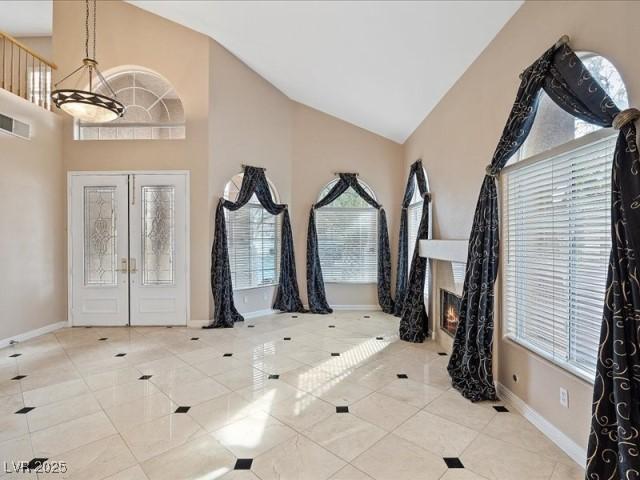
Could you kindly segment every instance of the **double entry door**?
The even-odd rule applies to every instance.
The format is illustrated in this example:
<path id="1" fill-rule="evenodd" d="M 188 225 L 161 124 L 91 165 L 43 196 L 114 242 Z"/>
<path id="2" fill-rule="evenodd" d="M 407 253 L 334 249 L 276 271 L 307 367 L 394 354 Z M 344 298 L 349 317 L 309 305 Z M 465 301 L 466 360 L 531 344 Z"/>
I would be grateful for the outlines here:
<path id="1" fill-rule="evenodd" d="M 187 257 L 188 172 L 140 173 L 94 173 L 72 172 L 69 176 L 69 201 L 70 319 L 73 326 L 174 325 L 186 325 L 188 313 L 188 261 Z"/>

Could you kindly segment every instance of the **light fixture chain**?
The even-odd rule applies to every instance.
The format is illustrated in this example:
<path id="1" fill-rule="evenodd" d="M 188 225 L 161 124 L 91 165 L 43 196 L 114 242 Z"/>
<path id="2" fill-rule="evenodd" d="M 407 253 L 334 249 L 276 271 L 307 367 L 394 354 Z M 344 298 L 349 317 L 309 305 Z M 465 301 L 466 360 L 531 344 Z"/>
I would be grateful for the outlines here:
<path id="1" fill-rule="evenodd" d="M 94 0 L 93 3 L 93 55 L 92 59 L 96 59 L 96 16 L 97 0 Z"/>
<path id="2" fill-rule="evenodd" d="M 85 54 L 85 58 L 89 58 L 89 0 L 85 0 Z"/>

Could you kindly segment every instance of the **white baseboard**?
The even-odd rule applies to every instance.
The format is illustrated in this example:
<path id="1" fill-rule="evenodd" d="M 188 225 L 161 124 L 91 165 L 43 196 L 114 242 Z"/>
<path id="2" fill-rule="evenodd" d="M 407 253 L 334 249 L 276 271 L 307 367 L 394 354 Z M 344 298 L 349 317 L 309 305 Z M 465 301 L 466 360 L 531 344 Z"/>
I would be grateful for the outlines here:
<path id="1" fill-rule="evenodd" d="M 350 305 L 332 305 L 332 309 L 340 311 L 382 311 L 381 307 L 377 304 L 373 305 Z"/>
<path id="2" fill-rule="evenodd" d="M 579 445 L 560 430 L 506 387 L 498 382 L 497 387 L 498 395 L 522 415 L 560 448 L 580 466 L 586 465 L 587 451 Z"/>
<path id="3" fill-rule="evenodd" d="M 272 309 L 263 309 L 265 310 L 260 310 L 244 313 L 240 312 L 242 316 L 246 319 L 251 319 L 259 317 L 271 315 L 277 313 L 279 313 L 279 311 Z"/>
<path id="4" fill-rule="evenodd" d="M 50 324 L 40 328 L 36 329 L 20 334 L 4 339 L 0 339 L 0 349 L 11 345 L 11 342 L 23 342 L 36 337 L 50 333 L 59 329 L 67 327 L 68 325 L 67 321 L 63 321 L 51 324 Z"/>
<path id="5" fill-rule="evenodd" d="M 380 311 L 382 310 L 379 304 L 364 304 L 360 305 L 354 304 L 346 304 L 342 305 L 329 305 L 333 310 L 344 311 Z M 309 308 L 309 305 L 305 303 L 304 308 L 307 309 Z"/>
<path id="6" fill-rule="evenodd" d="M 187 323 L 187 328 L 194 328 L 198 329 L 208 325 L 211 323 L 211 320 L 188 320 Z"/>

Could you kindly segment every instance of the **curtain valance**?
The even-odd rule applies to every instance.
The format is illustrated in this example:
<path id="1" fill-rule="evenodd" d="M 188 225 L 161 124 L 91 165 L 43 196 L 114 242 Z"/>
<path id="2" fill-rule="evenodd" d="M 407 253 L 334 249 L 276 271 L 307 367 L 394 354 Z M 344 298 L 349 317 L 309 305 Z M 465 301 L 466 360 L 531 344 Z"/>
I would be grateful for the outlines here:
<path id="1" fill-rule="evenodd" d="M 229 259 L 228 250 L 225 214 L 224 209 L 235 211 L 246 205 L 255 194 L 260 203 L 270 214 L 275 215 L 283 214 L 281 229 L 280 262 L 279 282 L 273 306 L 273 309 L 288 312 L 300 312 L 304 311 L 300 297 L 297 282 L 291 225 L 287 205 L 275 203 L 263 168 L 245 166 L 241 187 L 235 202 L 221 198 L 216 209 L 214 239 L 211 257 L 211 285 L 214 302 L 214 315 L 213 322 L 207 328 L 231 328 L 235 322 L 245 320 L 236 309 L 233 298 L 233 289 Z"/>
<path id="2" fill-rule="evenodd" d="M 310 311 L 314 313 L 327 314 L 333 311 L 327 302 L 326 294 L 318 250 L 318 243 L 315 219 L 315 210 L 328 205 L 334 201 L 350 187 L 370 206 L 377 209 L 379 222 L 378 229 L 378 272 L 377 277 L 378 301 L 384 312 L 392 314 L 394 304 L 391 295 L 391 270 L 390 249 L 385 209 L 361 186 L 355 173 L 340 173 L 338 182 L 329 191 L 325 196 L 312 206 L 309 216 L 307 243 L 307 288 Z"/>
<path id="3" fill-rule="evenodd" d="M 555 103 L 575 117 L 603 127 L 609 127 L 616 123 L 620 131 L 613 159 L 612 178 L 612 244 L 594 391 L 593 414 L 588 453 L 587 479 L 627 479 L 639 476 L 640 466 L 640 320 L 640 288 L 637 268 L 640 231 L 640 159 L 636 143 L 636 129 L 632 120 L 640 114 L 635 108 L 621 112 L 564 40 L 553 46 L 523 72 L 516 99 L 482 184 L 471 231 L 459 323 L 448 368 L 454 387 L 472 401 L 496 399 L 496 394 L 492 375 L 494 287 L 498 266 L 499 230 L 497 195 L 495 178 L 513 155 L 522 145 L 530 131 L 536 114 L 540 91 L 544 90 Z"/>

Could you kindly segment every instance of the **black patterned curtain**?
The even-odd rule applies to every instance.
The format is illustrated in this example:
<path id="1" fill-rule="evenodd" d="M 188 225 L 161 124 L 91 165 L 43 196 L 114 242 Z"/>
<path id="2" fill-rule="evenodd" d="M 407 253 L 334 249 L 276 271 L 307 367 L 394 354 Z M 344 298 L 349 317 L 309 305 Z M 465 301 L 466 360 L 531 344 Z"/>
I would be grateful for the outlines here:
<path id="1" fill-rule="evenodd" d="M 378 269 L 377 278 L 378 300 L 380 305 L 385 313 L 393 313 L 394 304 L 391 294 L 391 266 L 388 230 L 386 214 L 381 204 L 371 197 L 358 181 L 356 173 L 339 173 L 339 180 L 324 197 L 311 207 L 309 217 L 307 243 L 307 288 L 310 311 L 314 313 L 327 314 L 333 311 L 327 302 L 318 249 L 317 231 L 315 221 L 315 210 L 328 205 L 339 197 L 350 187 L 367 203 L 378 210 Z"/>
<path id="2" fill-rule="evenodd" d="M 287 205 L 274 203 L 263 168 L 246 166 L 237 200 L 233 202 L 220 198 L 216 210 L 214 238 L 212 250 L 211 285 L 214 301 L 214 315 L 213 322 L 205 328 L 232 328 L 235 322 L 245 320 L 235 307 L 233 297 L 233 289 L 228 251 L 225 214 L 224 209 L 235 211 L 246 205 L 255 194 L 261 205 L 272 215 L 284 214 L 281 227 L 280 268 L 279 282 L 273 306 L 273 309 L 288 312 L 300 312 L 304 311 L 303 305 L 300 298 L 297 282 L 291 225 Z"/>
<path id="3" fill-rule="evenodd" d="M 428 337 L 428 317 L 424 302 L 424 290 L 428 259 L 419 255 L 418 240 L 428 238 L 429 230 L 429 205 L 431 198 L 429 192 L 424 192 L 422 214 L 411 264 L 408 282 L 404 295 L 399 330 L 399 336 L 402 340 L 417 343 L 423 342 Z M 399 302 L 397 294 L 395 300 Z M 419 171 L 423 174 L 421 166 Z"/>
<path id="4" fill-rule="evenodd" d="M 402 312 L 402 308 L 407 290 L 407 285 L 409 270 L 409 264 L 408 253 L 409 249 L 408 228 L 408 208 L 413 197 L 416 183 L 421 197 L 427 192 L 427 185 L 421 160 L 418 160 L 411 165 L 401 207 L 401 212 L 399 236 L 397 272 L 396 282 L 394 316 L 401 316 Z M 416 249 L 420 238 L 428 238 L 418 235 L 416 242 Z"/>
<path id="5" fill-rule="evenodd" d="M 498 265 L 498 210 L 495 177 L 526 139 L 535 118 L 541 88 L 564 110 L 578 118 L 605 127 L 613 126 L 620 130 L 613 161 L 612 178 L 612 245 L 594 390 L 593 414 L 588 453 L 587 476 L 590 480 L 604 480 L 640 478 L 640 292 L 637 267 L 640 232 L 640 158 L 636 142 L 636 129 L 633 121 L 640 117 L 640 111 L 632 108 L 621 112 L 564 40 L 548 50 L 522 74 L 522 79 L 514 105 L 482 185 L 471 232 L 459 323 L 448 368 L 454 387 L 472 401 L 496 399 L 492 370 L 494 284 Z"/>

